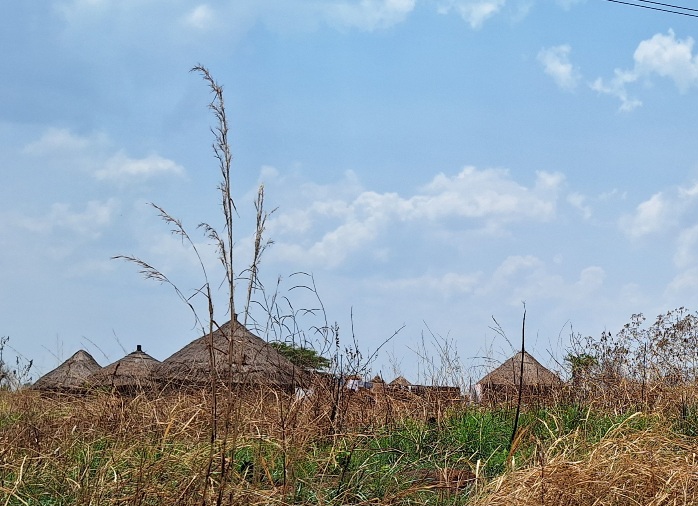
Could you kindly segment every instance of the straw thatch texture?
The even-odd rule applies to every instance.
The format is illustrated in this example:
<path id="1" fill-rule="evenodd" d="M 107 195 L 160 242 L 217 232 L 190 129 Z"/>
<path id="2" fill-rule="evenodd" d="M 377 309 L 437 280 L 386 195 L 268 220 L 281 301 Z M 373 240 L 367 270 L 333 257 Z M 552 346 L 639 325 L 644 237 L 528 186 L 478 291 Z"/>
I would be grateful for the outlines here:
<path id="1" fill-rule="evenodd" d="M 517 395 L 521 379 L 521 370 L 522 352 L 519 352 L 484 377 L 475 385 L 474 392 L 476 400 L 485 401 L 509 401 Z M 561 381 L 559 377 L 539 363 L 532 355 L 523 351 L 523 392 L 526 397 L 544 397 L 550 394 L 553 389 L 561 385 Z"/>
<path id="2" fill-rule="evenodd" d="M 401 387 L 407 387 L 411 385 L 411 384 L 407 379 L 402 376 L 399 376 L 393 380 L 389 383 L 390 386 Z"/>
<path id="3" fill-rule="evenodd" d="M 303 372 L 266 342 L 252 333 L 237 321 L 233 320 L 226 323 L 211 334 L 207 334 L 195 340 L 162 362 L 156 369 L 156 377 L 167 386 L 197 387 L 209 384 L 211 380 L 211 369 L 210 350 L 212 346 L 215 365 L 214 373 L 221 383 L 227 384 L 230 378 L 231 384 L 247 384 L 268 385 L 289 388 L 293 388 L 301 379 Z M 233 355 L 229 356 L 231 335 Z"/>
<path id="4" fill-rule="evenodd" d="M 48 391 L 62 391 L 66 392 L 77 391 L 82 391 L 90 387 L 90 383 L 88 379 L 94 372 L 100 371 L 101 367 L 89 353 L 83 350 L 80 350 L 55 369 L 49 372 L 37 380 L 32 386 L 32 389 Z"/>
<path id="5" fill-rule="evenodd" d="M 151 356 L 141 350 L 140 344 L 137 350 L 127 355 L 121 359 L 105 367 L 91 375 L 89 379 L 90 383 L 96 387 L 106 387 L 115 389 L 121 391 L 129 391 L 147 389 L 153 388 L 157 385 L 153 374 L 156 367 L 160 362 Z"/>

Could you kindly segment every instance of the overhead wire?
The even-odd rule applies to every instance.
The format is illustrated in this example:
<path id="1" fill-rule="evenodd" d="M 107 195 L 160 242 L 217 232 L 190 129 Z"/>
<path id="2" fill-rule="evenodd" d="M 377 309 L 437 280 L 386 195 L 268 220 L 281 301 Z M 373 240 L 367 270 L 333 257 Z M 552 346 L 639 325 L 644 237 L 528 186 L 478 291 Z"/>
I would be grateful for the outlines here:
<path id="1" fill-rule="evenodd" d="M 648 0 L 634 0 L 641 3 L 633 3 L 629 1 L 617 0 L 606 0 L 606 1 L 619 4 L 642 8 L 669 13 L 698 18 L 698 14 L 693 14 L 692 12 L 698 13 L 698 9 L 685 7 L 671 4 L 667 4 Z M 651 5 L 643 5 L 643 3 L 648 4 L 653 4 Z M 693 11 L 691 12 L 681 12 L 683 11 Z M 681 9 L 679 10 L 671 10 L 673 9 Z M 661 7 L 654 7 L 656 6 L 663 6 Z M 666 7 L 668 8 L 661 8 Z"/>
<path id="2" fill-rule="evenodd" d="M 643 3 L 653 4 L 676 9 L 682 9 L 682 10 L 698 12 L 698 8 L 692 8 L 686 7 L 670 4 L 663 3 L 649 0 L 636 0 Z"/>

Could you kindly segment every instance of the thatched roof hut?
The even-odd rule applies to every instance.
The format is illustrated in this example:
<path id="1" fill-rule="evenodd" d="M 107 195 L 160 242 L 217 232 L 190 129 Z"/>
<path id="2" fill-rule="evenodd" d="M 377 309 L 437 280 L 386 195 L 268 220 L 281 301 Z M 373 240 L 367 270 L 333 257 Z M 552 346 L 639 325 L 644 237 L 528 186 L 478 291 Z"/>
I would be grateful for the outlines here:
<path id="1" fill-rule="evenodd" d="M 91 375 L 89 378 L 90 383 L 96 387 L 106 387 L 124 392 L 154 388 L 156 384 L 153 374 L 156 367 L 160 362 L 156 359 L 142 351 L 141 345 L 138 345 L 136 351 L 130 353 L 121 359 L 105 367 Z"/>
<path id="2" fill-rule="evenodd" d="M 304 373 L 265 341 L 248 330 L 235 319 L 224 324 L 218 329 L 195 340 L 162 362 L 156 369 L 155 373 L 159 381 L 167 386 L 198 387 L 210 384 L 211 378 L 211 360 L 210 351 L 212 348 L 215 365 L 215 374 L 221 383 L 228 384 L 229 378 L 233 384 L 258 385 L 267 385 L 288 388 L 292 388 L 300 382 Z M 232 339 L 232 356 L 229 355 Z"/>
<path id="3" fill-rule="evenodd" d="M 78 392 L 83 391 L 91 386 L 89 379 L 90 376 L 102 368 L 91 355 L 86 350 L 80 350 L 56 368 L 41 377 L 32 385 L 32 389 L 47 391 L 64 392 Z"/>
<path id="4" fill-rule="evenodd" d="M 521 382 L 521 374 L 522 352 L 517 353 L 481 379 L 474 387 L 473 396 L 477 401 L 503 401 L 512 400 L 517 396 L 519 386 Z M 561 385 L 561 380 L 557 375 L 543 366 L 528 352 L 523 351 L 523 395 L 528 398 L 535 397 L 544 397 L 550 394 L 553 389 Z"/>
<path id="5" fill-rule="evenodd" d="M 392 380 L 389 384 L 389 386 L 396 387 L 408 387 L 412 385 L 407 379 L 402 376 L 398 376 L 398 377 Z"/>

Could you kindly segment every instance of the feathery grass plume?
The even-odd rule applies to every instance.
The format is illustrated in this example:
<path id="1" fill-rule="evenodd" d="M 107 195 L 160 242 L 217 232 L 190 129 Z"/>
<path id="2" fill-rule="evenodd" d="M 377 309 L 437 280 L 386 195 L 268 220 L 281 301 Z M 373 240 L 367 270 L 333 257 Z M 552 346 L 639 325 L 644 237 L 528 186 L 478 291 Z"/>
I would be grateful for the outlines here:
<path id="1" fill-rule="evenodd" d="M 228 298 L 227 311 L 231 321 L 236 322 L 235 292 L 236 280 L 234 266 L 234 216 L 237 211 L 232 195 L 232 182 L 231 177 L 232 155 L 228 139 L 229 130 L 222 86 L 215 81 L 207 68 L 199 64 L 190 70 L 200 74 L 209 87 L 213 95 L 209 108 L 213 113 L 216 120 L 216 126 L 211 128 L 214 138 L 212 146 L 215 157 L 218 161 L 221 179 L 218 186 L 220 192 L 224 221 L 224 237 L 212 227 L 204 222 L 200 225 L 217 244 L 220 261 L 224 270 Z M 227 358 L 226 407 L 223 423 L 224 438 L 219 457 L 220 474 L 224 479 L 230 472 L 226 457 L 228 439 L 231 435 L 231 451 L 235 452 L 237 444 L 237 433 L 234 429 L 240 416 L 239 405 L 233 402 L 234 372 L 235 365 L 243 362 L 243 350 L 236 349 L 233 324 L 224 328 L 217 325 L 217 331 L 224 333 L 228 343 Z M 212 322 L 209 329 L 209 351 L 211 370 L 211 394 L 215 400 L 218 394 L 215 374 L 214 327 Z M 223 487 L 219 487 L 216 503 L 220 505 L 223 498 Z M 212 417 L 217 419 L 216 400 L 212 409 Z M 210 304 L 210 321 L 213 322 L 213 308 Z M 207 475 L 211 473 L 212 458 L 207 471 Z"/>
<path id="2" fill-rule="evenodd" d="M 248 280 L 247 295 L 245 303 L 243 325 L 247 327 L 250 306 L 254 290 L 263 289 L 258 276 L 259 272 L 259 266 L 262 255 L 267 248 L 273 244 L 273 240 L 269 239 L 265 241 L 263 235 L 266 228 L 266 222 L 269 216 L 275 212 L 276 208 L 270 212 L 266 212 L 264 208 L 264 186 L 262 183 L 258 189 L 257 197 L 255 201 L 256 217 L 256 225 L 253 254 L 253 258 L 248 270 Z"/>
<path id="3" fill-rule="evenodd" d="M 181 222 L 156 204 L 151 204 L 158 212 L 159 217 L 173 228 L 171 232 L 192 248 L 198 260 L 204 283 L 202 287 L 195 291 L 194 295 L 200 294 L 204 296 L 208 307 L 207 324 L 203 323 L 191 301 L 166 275 L 148 263 L 134 256 L 119 255 L 113 258 L 123 259 L 136 264 L 145 278 L 170 285 L 182 301 L 186 303 L 194 316 L 196 324 L 209 338 L 208 351 L 210 378 L 209 386 L 210 390 L 211 442 L 209 459 L 203 483 L 205 495 L 213 468 L 214 458 L 214 449 L 213 442 L 218 439 L 219 401 L 217 355 L 214 349 L 214 331 L 226 333 L 227 349 L 225 356 L 227 368 L 227 379 L 226 383 L 228 400 L 232 399 L 233 371 L 236 362 L 241 363 L 243 357 L 237 357 L 231 326 L 220 326 L 215 320 L 212 294 L 207 270 L 197 247 Z M 198 65 L 190 70 L 200 74 L 207 83 L 214 96 L 209 106 L 216 120 L 216 126 L 211 128 L 214 138 L 213 148 L 214 154 L 219 163 L 221 178 L 218 188 L 221 193 L 222 208 L 224 217 L 224 235 L 220 234 L 208 224 L 200 224 L 207 236 L 217 244 L 218 257 L 223 267 L 228 298 L 227 305 L 227 312 L 231 320 L 236 320 L 235 301 L 235 277 L 233 261 L 233 218 L 237 211 L 232 196 L 231 166 L 232 155 L 228 140 L 228 122 L 225 109 L 222 87 L 216 83 L 207 68 Z M 219 460 L 221 476 L 226 476 L 228 472 L 225 455 L 228 436 L 231 430 L 230 418 L 231 412 L 225 411 L 223 430 L 225 434 Z M 229 410 L 235 403 L 225 402 Z M 219 492 L 217 502 L 221 503 L 222 497 Z M 235 448 L 235 435 L 233 434 L 233 448 Z"/>
<path id="4" fill-rule="evenodd" d="M 214 135 L 214 141 L 212 147 L 215 156 L 218 161 L 221 178 L 218 188 L 221 193 L 221 200 L 224 219 L 224 238 L 212 227 L 205 223 L 201 225 L 216 242 L 219 249 L 219 258 L 224 268 L 228 291 L 228 312 L 231 318 L 235 315 L 235 278 L 233 258 L 234 250 L 234 216 L 237 211 L 232 195 L 232 182 L 231 178 L 232 154 L 228 139 L 229 130 L 222 86 L 215 81 L 207 68 L 201 65 L 197 65 L 190 70 L 199 73 L 208 85 L 213 95 L 209 108 L 213 113 L 217 123 L 211 130 Z"/>

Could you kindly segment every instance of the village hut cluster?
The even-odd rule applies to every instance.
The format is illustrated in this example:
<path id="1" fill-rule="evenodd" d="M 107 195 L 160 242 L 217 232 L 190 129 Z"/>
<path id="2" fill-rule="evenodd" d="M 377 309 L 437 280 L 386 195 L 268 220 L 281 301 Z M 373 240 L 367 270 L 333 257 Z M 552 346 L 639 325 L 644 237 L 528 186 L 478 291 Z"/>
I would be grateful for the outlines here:
<path id="1" fill-rule="evenodd" d="M 130 394 L 146 391 L 184 390 L 206 388 L 213 377 L 223 385 L 265 386 L 296 393 L 297 397 L 305 397 L 313 392 L 318 383 L 336 385 L 349 392 L 366 393 L 407 399 L 417 397 L 450 402 L 469 400 L 479 403 L 509 402 L 517 398 L 520 386 L 525 401 L 538 401 L 552 395 L 563 383 L 558 376 L 544 367 L 527 352 L 519 352 L 481 379 L 465 394 L 459 387 L 422 385 L 413 384 L 401 375 L 387 383 L 378 375 L 368 381 L 356 375 L 345 376 L 302 370 L 262 339 L 233 319 L 215 330 L 193 341 L 162 362 L 149 355 L 138 345 L 136 350 L 103 368 L 87 351 L 80 350 L 59 366 L 37 380 L 31 388 L 44 392 L 63 393 L 82 393 L 99 390 Z"/>
<path id="2" fill-rule="evenodd" d="M 411 397 L 418 397 L 427 398 L 432 400 L 453 401 L 463 400 L 463 396 L 460 387 L 446 386 L 423 385 L 413 384 L 402 376 L 398 376 L 387 384 L 378 374 L 370 381 L 363 380 L 360 376 L 350 375 L 343 379 L 342 383 L 345 389 L 352 392 L 368 392 L 376 395 L 385 394 L 391 397 L 398 397 L 407 399 Z"/>
<path id="3" fill-rule="evenodd" d="M 301 383 L 304 372 L 299 369 L 267 343 L 247 329 L 235 319 L 226 323 L 219 328 L 195 340 L 162 362 L 149 355 L 138 345 L 137 350 L 102 368 L 87 351 L 80 350 L 56 368 L 38 379 L 31 388 L 42 391 L 57 393 L 82 393 L 95 390 L 108 390 L 123 393 L 131 393 L 157 390 L 199 388 L 210 385 L 212 376 L 223 384 L 249 384 L 266 385 L 286 389 Z"/>

